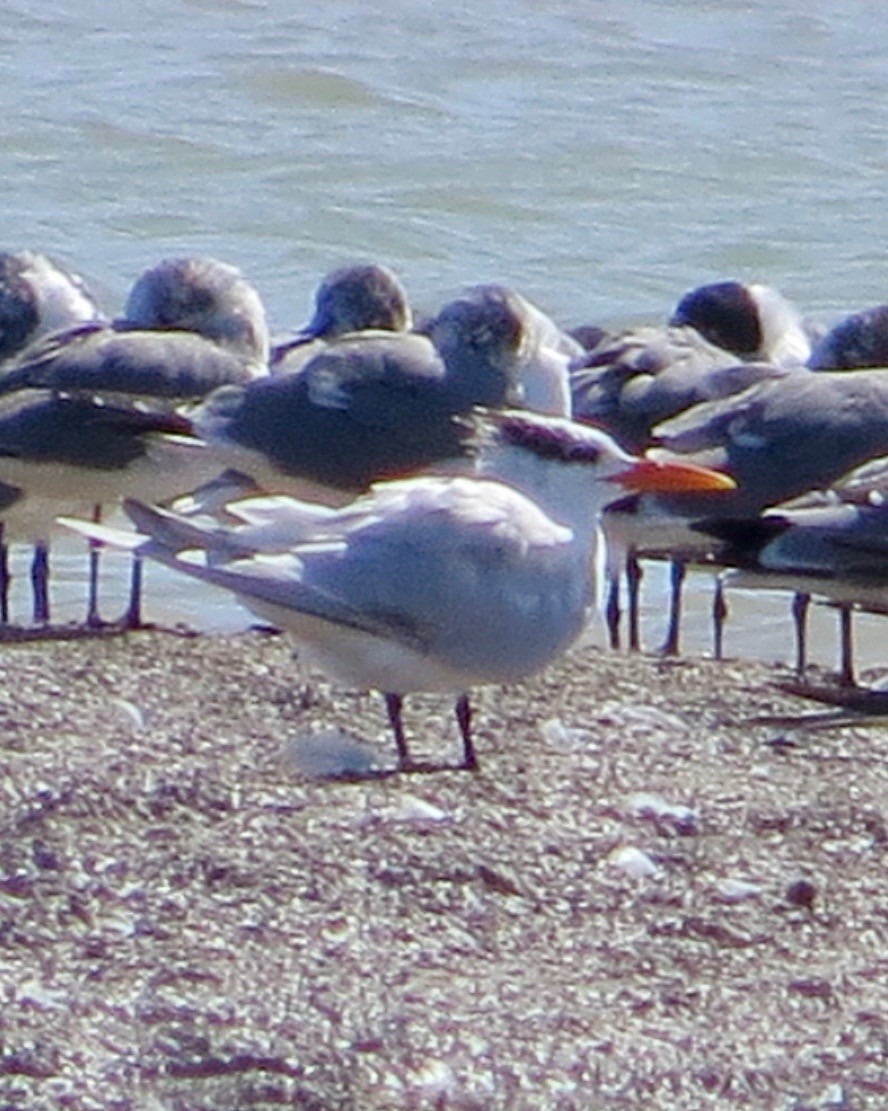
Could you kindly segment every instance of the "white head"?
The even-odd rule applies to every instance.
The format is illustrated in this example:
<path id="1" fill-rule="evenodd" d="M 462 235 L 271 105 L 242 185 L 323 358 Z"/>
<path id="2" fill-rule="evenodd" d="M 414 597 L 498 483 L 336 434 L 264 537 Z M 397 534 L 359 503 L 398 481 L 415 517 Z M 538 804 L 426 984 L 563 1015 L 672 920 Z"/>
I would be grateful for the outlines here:
<path id="1" fill-rule="evenodd" d="M 522 404 L 537 411 L 565 417 L 571 409 L 568 370 L 569 357 L 558 342 L 559 330 L 553 321 L 514 290 L 504 285 L 489 283 L 473 287 L 444 307 L 430 325 L 430 337 L 444 359 L 450 380 L 461 384 L 465 394 L 481 404 Z"/>
<path id="2" fill-rule="evenodd" d="M 676 460 L 661 461 L 635 456 L 625 451 L 605 431 L 564 418 L 549 417 L 522 411 L 505 411 L 481 416 L 477 468 L 480 473 L 513 486 L 539 504 L 549 516 L 592 541 L 603 507 L 623 494 L 633 492 L 673 493 L 683 491 L 725 490 L 734 488 L 734 482 L 726 475 Z"/>
<path id="3" fill-rule="evenodd" d="M 582 348 L 539 308 L 515 291 L 509 291 L 521 311 L 523 339 L 519 353 L 520 365 L 519 373 L 524 406 L 537 412 L 566 417 L 572 412 L 569 371 L 571 360 L 582 354 Z"/>
<path id="4" fill-rule="evenodd" d="M 9 358 L 43 336 L 87 322 L 102 319 L 102 315 L 81 278 L 44 255 L 29 250 L 16 253 L 0 252 L 0 358 Z"/>
<path id="5" fill-rule="evenodd" d="M 766 285 L 754 284 L 748 287 L 757 304 L 762 335 L 761 350 L 762 358 L 778 366 L 788 367 L 806 364 L 811 354 L 811 342 L 800 313 L 778 290 Z"/>

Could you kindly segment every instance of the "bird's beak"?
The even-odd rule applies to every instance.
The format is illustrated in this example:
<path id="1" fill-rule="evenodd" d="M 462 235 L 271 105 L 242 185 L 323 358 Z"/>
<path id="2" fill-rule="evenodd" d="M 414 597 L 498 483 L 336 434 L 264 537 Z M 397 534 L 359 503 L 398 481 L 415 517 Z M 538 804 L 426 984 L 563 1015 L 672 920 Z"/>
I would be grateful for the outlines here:
<path id="1" fill-rule="evenodd" d="M 647 493 L 705 492 L 726 491 L 736 489 L 736 482 L 729 475 L 697 465 L 673 460 L 662 460 L 643 458 L 635 461 L 624 470 L 612 476 L 611 480 L 630 492 Z"/>

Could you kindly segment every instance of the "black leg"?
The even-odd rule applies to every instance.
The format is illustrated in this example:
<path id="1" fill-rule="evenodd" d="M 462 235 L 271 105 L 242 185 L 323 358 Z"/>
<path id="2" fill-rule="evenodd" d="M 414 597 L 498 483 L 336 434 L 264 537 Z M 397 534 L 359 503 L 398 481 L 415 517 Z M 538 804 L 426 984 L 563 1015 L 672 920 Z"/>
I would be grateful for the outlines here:
<path id="1" fill-rule="evenodd" d="M 640 589 L 643 573 L 639 557 L 631 550 L 627 555 L 625 567 L 627 586 L 628 612 L 628 646 L 630 651 L 636 652 L 640 651 Z"/>
<path id="2" fill-rule="evenodd" d="M 129 601 L 127 609 L 123 617 L 123 624 L 126 629 L 134 630 L 142 627 L 142 610 L 141 605 L 142 599 L 143 559 L 137 554 L 133 554 L 132 558 Z"/>
<path id="3" fill-rule="evenodd" d="M 87 606 L 86 625 L 90 628 L 98 628 L 101 624 L 98 601 L 99 589 L 99 576 L 101 544 L 94 540 L 89 540 L 89 547 L 88 608 Z M 102 511 L 100 503 L 93 506 L 92 519 L 94 523 L 100 523 L 102 518 Z"/>
<path id="4" fill-rule="evenodd" d="M 9 599 L 10 580 L 8 553 L 8 548 L 4 541 L 4 526 L 0 521 L 0 624 L 8 625 L 10 620 Z"/>
<path id="5" fill-rule="evenodd" d="M 608 632 L 609 647 L 613 650 L 617 650 L 620 646 L 620 620 L 621 616 L 619 595 L 620 587 L 619 576 L 608 578 L 608 588 L 605 609 L 605 619 Z"/>
<path id="6" fill-rule="evenodd" d="M 807 618 L 811 600 L 809 594 L 803 593 L 796 593 L 793 597 L 791 610 L 795 629 L 796 657 L 796 673 L 799 678 L 803 678 L 807 667 Z"/>
<path id="7" fill-rule="evenodd" d="M 679 644 L 681 613 L 681 602 L 682 590 L 686 572 L 686 564 L 679 560 L 673 560 L 671 564 L 671 585 L 669 619 L 666 636 L 661 652 L 666 656 L 676 656 L 679 651 Z"/>
<path id="8" fill-rule="evenodd" d="M 399 769 L 409 768 L 411 762 L 404 732 L 402 718 L 403 697 L 398 694 L 387 693 L 384 695 L 389 722 L 395 738 L 398 755 L 398 765 Z"/>
<path id="9" fill-rule="evenodd" d="M 848 605 L 843 605 L 839 607 L 840 625 L 840 666 L 839 683 L 845 687 L 856 687 L 854 671 L 853 648 L 853 608 Z"/>
<path id="10" fill-rule="evenodd" d="M 35 544 L 31 570 L 31 575 L 33 594 L 33 618 L 35 624 L 48 624 L 50 617 L 49 594 L 48 588 L 49 562 L 48 544 L 42 541 Z"/>
<path id="11" fill-rule="evenodd" d="M 720 575 L 716 577 L 713 598 L 712 610 L 713 630 L 713 653 L 715 660 L 723 660 L 723 643 L 725 623 L 728 615 L 728 610 L 723 581 Z"/>
<path id="12" fill-rule="evenodd" d="M 455 705 L 455 712 L 463 743 L 464 758 L 461 767 L 466 770 L 476 770 L 478 766 L 477 758 L 471 736 L 471 708 L 468 695 L 464 694 L 459 697 Z"/>

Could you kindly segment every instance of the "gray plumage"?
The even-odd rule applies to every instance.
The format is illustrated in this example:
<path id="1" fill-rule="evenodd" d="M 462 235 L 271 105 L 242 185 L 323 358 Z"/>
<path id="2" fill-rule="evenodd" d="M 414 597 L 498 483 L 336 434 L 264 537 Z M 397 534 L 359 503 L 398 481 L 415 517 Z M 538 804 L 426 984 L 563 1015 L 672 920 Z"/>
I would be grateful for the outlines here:
<path id="1" fill-rule="evenodd" d="M 309 323 L 292 337 L 273 346 L 270 363 L 276 373 L 289 373 L 329 343 L 349 333 L 375 330 L 399 333 L 409 331 L 412 326 L 412 312 L 407 293 L 400 279 L 389 268 L 376 264 L 357 264 L 334 270 L 323 279 L 315 295 L 315 310 Z"/>
<path id="2" fill-rule="evenodd" d="M 23 251 L 18 253 L 0 252 L 0 364 L 7 362 L 43 336 L 79 323 L 101 319 L 101 313 L 81 278 L 60 264 L 37 252 Z"/>
<path id="3" fill-rule="evenodd" d="M 813 373 L 803 370 L 766 381 L 727 399 L 701 404 L 655 429 L 662 448 L 726 470 L 738 481 L 738 489 L 721 506 L 726 513 L 753 512 L 835 481 L 852 468 L 876 456 L 888 453 L 888 374 L 879 370 Z"/>
<path id="4" fill-rule="evenodd" d="M 654 426 L 696 404 L 735 393 L 763 379 L 784 375 L 787 365 L 799 366 L 810 351 L 800 316 L 779 293 L 769 287 L 729 281 L 699 287 L 683 296 L 666 326 L 639 327 L 603 337 L 599 344 L 574 363 L 571 370 L 572 415 L 604 427 L 633 451 L 650 446 Z"/>
<path id="5" fill-rule="evenodd" d="M 207 524 L 129 501 L 125 508 L 146 538 L 137 539 L 82 522 L 67 522 L 83 535 L 112 541 L 233 592 L 250 609 L 293 635 L 316 664 L 342 683 L 384 691 L 402 770 L 413 770 L 401 722 L 401 697 L 415 690 L 459 693 L 456 709 L 464 744 L 463 768 L 476 766 L 469 725 L 468 689 L 477 684 L 516 681 L 544 667 L 579 637 L 594 596 L 598 511 L 617 486 L 653 481 L 720 482 L 718 477 L 686 469 L 661 469 L 627 455 L 607 434 L 566 420 L 525 413 L 499 413 L 482 422 L 478 460 L 481 477 L 424 476 L 378 484 L 347 507 L 336 510 L 279 497 L 259 499 L 228 507 L 229 514 L 244 523 L 236 527 Z"/>
<path id="6" fill-rule="evenodd" d="M 251 475 L 265 489 L 339 500 L 362 490 L 378 478 L 405 475 L 464 454 L 464 429 L 454 418 L 476 407 L 521 404 L 531 378 L 566 384 L 566 358 L 557 354 L 551 363 L 545 351 L 541 355 L 524 300 L 504 287 L 485 285 L 446 305 L 428 326 L 428 335 L 367 333 L 349 335 L 325 348 L 295 374 L 272 377 L 212 395 L 194 415 L 195 428 L 216 451 L 222 463 Z"/>
<path id="7" fill-rule="evenodd" d="M 716 517 L 755 518 L 765 508 L 836 481 L 850 469 L 875 456 L 888 453 L 888 374 L 879 370 L 815 373 L 801 367 L 765 380 L 741 392 L 719 400 L 702 403 L 655 427 L 654 434 L 661 446 L 653 452 L 662 459 L 676 454 L 729 473 L 737 482 L 737 489 L 716 498 L 712 494 L 623 498 L 604 513 L 604 526 L 612 547 L 681 561 L 704 562 L 711 559 L 712 543 L 692 526 L 696 519 Z M 678 599 L 674 595 L 667 647 L 676 646 Z M 717 622 L 716 641 L 719 653 L 720 630 Z M 721 600 L 716 596 L 715 611 L 721 609 Z"/>
<path id="8" fill-rule="evenodd" d="M 67 466 L 96 472 L 121 470 L 145 454 L 144 436 L 152 434 L 186 435 L 191 425 L 174 414 L 160 413 L 105 403 L 81 395 L 66 395 L 47 390 L 22 390 L 0 400 L 0 470 L 17 460 L 26 464 Z"/>
<path id="9" fill-rule="evenodd" d="M 125 319 L 114 324 L 88 323 L 56 335 L 29 349 L 0 378 L 0 395 L 27 387 L 179 400 L 199 398 L 226 383 L 243 383 L 265 372 L 268 344 L 264 313 L 257 295 L 233 267 L 209 259 L 169 260 L 147 270 L 136 283 L 128 301 Z"/>
<path id="10" fill-rule="evenodd" d="M 712 345 L 690 327 L 639 328 L 613 338 L 608 337 L 571 370 L 571 386 L 574 416 L 606 428 L 631 450 L 642 450 L 653 442 L 652 429 L 658 424 L 700 402 L 729 395 L 765 378 L 785 374 L 785 370 L 766 363 L 738 363 L 735 355 Z"/>
<path id="11" fill-rule="evenodd" d="M 199 399 L 222 384 L 248 381 L 267 370 L 268 339 L 264 311 L 257 294 L 234 267 L 209 259 L 171 259 L 144 271 L 129 295 L 125 322 L 90 321 L 56 332 L 29 346 L 0 378 L 0 480 L 17 493 L 2 516 L 4 531 L 14 538 L 35 539 L 41 544 L 35 585 L 35 621 L 48 620 L 46 541 L 56 515 L 132 495 L 164 501 L 213 478 L 219 469 L 197 440 L 148 435 L 166 428 L 186 429 L 174 412 L 175 405 Z M 97 552 L 92 552 L 87 623 L 97 623 Z M 128 623 L 138 624 L 140 584 L 135 572 Z"/>
<path id="12" fill-rule="evenodd" d="M 841 320 L 815 343 L 809 363 L 812 370 L 837 370 L 888 367 L 888 305 L 882 304 L 851 315 Z"/>
<path id="13" fill-rule="evenodd" d="M 736 588 L 794 591 L 792 611 L 796 638 L 796 671 L 802 677 L 807 663 L 807 616 L 811 595 L 838 605 L 841 618 L 840 680 L 844 686 L 854 686 L 852 611 L 855 607 L 888 613 L 888 457 L 869 461 L 827 488 L 814 490 L 766 510 L 760 516 L 750 519 L 725 518 L 695 522 L 695 527 L 710 546 L 710 560 L 719 567 L 731 569 L 725 583 Z"/>

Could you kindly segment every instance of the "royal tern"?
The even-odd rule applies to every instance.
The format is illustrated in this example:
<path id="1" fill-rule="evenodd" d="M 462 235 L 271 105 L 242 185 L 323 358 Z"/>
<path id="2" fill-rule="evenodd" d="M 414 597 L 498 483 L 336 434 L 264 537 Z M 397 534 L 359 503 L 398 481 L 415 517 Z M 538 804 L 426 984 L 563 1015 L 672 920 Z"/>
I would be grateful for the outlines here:
<path id="1" fill-rule="evenodd" d="M 244 383 L 267 373 L 269 344 L 264 309 L 257 293 L 236 268 L 211 258 L 168 259 L 145 270 L 131 289 L 123 317 L 112 324 L 101 322 L 70 330 L 32 347 L 0 377 L 0 395 L 27 388 L 45 388 L 59 391 L 178 401 L 202 397 L 217 387 L 234 382 Z"/>
<path id="2" fill-rule="evenodd" d="M 56 333 L 87 324 L 95 324 L 103 320 L 102 312 L 81 278 L 62 265 L 37 252 L 23 251 L 15 253 L 0 251 L 0 377 L 11 364 L 33 345 Z M 22 491 L 14 487 L 0 487 L 0 623 L 7 624 L 9 620 L 9 574 L 6 541 L 17 532 L 5 525 L 5 510 L 22 499 Z M 40 543 L 35 547 L 32 576 L 39 584 L 46 559 L 46 549 Z"/>
<path id="3" fill-rule="evenodd" d="M 658 463 L 628 455 L 605 433 L 564 420 L 525 413 L 490 414 L 482 423 L 478 476 L 424 476 L 378 484 L 346 508 L 332 509 L 281 498 L 228 507 L 246 523 L 235 528 L 200 522 L 130 501 L 124 507 L 144 537 L 122 535 L 85 522 L 66 522 L 85 535 L 122 544 L 192 576 L 227 589 L 254 612 L 292 634 L 315 664 L 343 684 L 383 692 L 397 747 L 399 771 L 424 769 L 409 754 L 402 722 L 403 696 L 420 690 L 457 694 L 456 713 L 463 744 L 462 769 L 477 766 L 471 734 L 468 690 L 479 684 L 515 682 L 540 670 L 567 649 L 581 634 L 595 596 L 594 573 L 598 510 L 619 489 L 724 489 L 729 483 L 723 476 L 684 464 Z"/>

